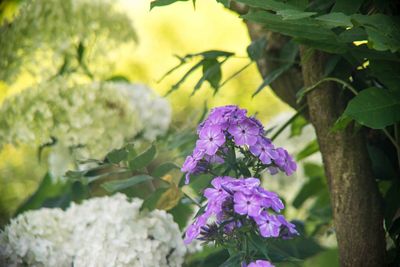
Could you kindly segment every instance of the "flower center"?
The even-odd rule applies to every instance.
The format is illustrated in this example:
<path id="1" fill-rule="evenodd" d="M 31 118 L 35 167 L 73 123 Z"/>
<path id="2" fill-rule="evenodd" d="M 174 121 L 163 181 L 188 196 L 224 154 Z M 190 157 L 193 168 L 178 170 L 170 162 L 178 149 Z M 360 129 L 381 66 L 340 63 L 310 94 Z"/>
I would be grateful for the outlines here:
<path id="1" fill-rule="evenodd" d="M 209 140 L 210 141 L 212 142 L 213 141 L 213 137 L 210 137 Z"/>
<path id="2" fill-rule="evenodd" d="M 243 129 L 241 132 L 244 134 L 247 132 Z"/>

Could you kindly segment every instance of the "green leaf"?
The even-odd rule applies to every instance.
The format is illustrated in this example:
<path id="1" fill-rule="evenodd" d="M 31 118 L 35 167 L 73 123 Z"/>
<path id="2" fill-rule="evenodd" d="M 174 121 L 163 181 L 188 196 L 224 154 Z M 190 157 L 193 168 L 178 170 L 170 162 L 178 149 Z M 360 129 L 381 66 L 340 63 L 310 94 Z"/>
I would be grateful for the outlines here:
<path id="1" fill-rule="evenodd" d="M 112 193 L 126 189 L 136 185 L 143 182 L 153 180 L 154 178 L 148 175 L 138 175 L 127 179 L 121 180 L 117 180 L 104 183 L 101 185 L 104 189 L 110 193 Z"/>
<path id="2" fill-rule="evenodd" d="M 369 61 L 372 74 L 372 75 L 378 79 L 380 83 L 384 84 L 388 89 L 395 91 L 400 91 L 400 81 L 399 83 L 400 75 L 400 64 L 393 64 L 393 62 L 381 60 L 371 60 Z"/>
<path id="3" fill-rule="evenodd" d="M 347 29 L 343 32 L 339 34 L 339 40 L 343 42 L 350 43 L 357 41 L 362 41 L 367 40 L 368 36 L 365 30 L 365 29 L 358 27 L 355 28 L 353 27 L 349 29 Z"/>
<path id="4" fill-rule="evenodd" d="M 357 13 L 357 12 L 361 6 L 364 1 L 365 0 L 350 0 L 352 1 L 346 0 L 336 0 L 331 12 L 342 12 L 348 15 L 350 14 Z"/>
<path id="5" fill-rule="evenodd" d="M 307 144 L 306 147 L 299 152 L 296 157 L 296 160 L 299 161 L 319 151 L 319 147 L 318 143 L 316 139 L 314 139 L 314 140 Z"/>
<path id="6" fill-rule="evenodd" d="M 308 121 L 302 116 L 297 116 L 293 121 L 291 124 L 290 136 L 289 136 L 290 138 L 293 137 L 301 135 L 303 129 L 307 124 L 308 126 Z"/>
<path id="7" fill-rule="evenodd" d="M 282 1 L 266 0 L 236 0 L 236 1 L 247 5 L 251 7 L 258 8 L 260 8 L 273 11 L 286 10 L 290 9 L 293 10 L 297 10 L 301 9 L 298 6 L 285 3 L 281 2 Z"/>
<path id="8" fill-rule="evenodd" d="M 170 90 L 165 94 L 168 95 L 174 91 L 176 91 L 181 85 L 189 76 L 192 73 L 197 69 L 201 67 L 203 65 L 203 61 L 200 61 L 189 69 L 179 81 L 172 86 Z"/>
<path id="9" fill-rule="evenodd" d="M 361 124 L 374 129 L 382 129 L 399 121 L 400 121 L 400 98 L 399 94 L 388 90 L 372 87 L 362 91 L 354 98 L 350 101 L 344 113 L 346 115 L 352 118 Z"/>
<path id="10" fill-rule="evenodd" d="M 137 170 L 145 167 L 155 158 L 156 152 L 156 147 L 153 145 L 144 152 L 133 159 L 129 161 L 129 168 L 132 170 Z"/>
<path id="11" fill-rule="evenodd" d="M 122 161 L 127 159 L 128 153 L 126 149 L 124 148 L 120 148 L 122 149 L 115 149 L 110 152 L 106 155 L 107 160 L 111 163 L 116 164 L 120 163 Z"/>
<path id="12" fill-rule="evenodd" d="M 216 59 L 204 59 L 203 62 L 203 75 L 202 77 L 195 86 L 194 91 L 194 92 L 199 89 L 204 81 L 208 81 L 211 86 L 215 89 L 218 89 L 222 76 L 221 67 L 221 63 Z"/>
<path id="13" fill-rule="evenodd" d="M 190 1 L 188 0 L 155 0 L 151 2 L 150 6 L 150 10 L 154 8 L 154 7 L 163 6 L 169 5 L 179 1 Z"/>
<path id="14" fill-rule="evenodd" d="M 356 14 L 351 16 L 354 24 L 363 27 L 366 31 L 368 35 L 368 46 L 376 50 L 382 51 L 389 50 L 392 52 L 396 52 L 400 50 L 400 28 L 399 17 L 389 16 L 381 14 L 367 15 Z"/>
<path id="15" fill-rule="evenodd" d="M 337 120 L 331 129 L 332 132 L 334 132 L 345 129 L 353 119 L 350 117 L 344 114 L 342 114 Z"/>
<path id="16" fill-rule="evenodd" d="M 25 211 L 33 209 L 37 209 L 41 207 L 45 201 L 47 199 L 58 196 L 64 191 L 65 191 L 68 186 L 68 184 L 63 183 L 59 182 L 53 183 L 52 179 L 49 173 L 46 173 L 41 182 L 35 192 L 20 206 L 18 208 L 15 215 L 19 214 Z"/>
<path id="17" fill-rule="evenodd" d="M 150 211 L 156 209 L 158 201 L 162 196 L 169 188 L 159 188 L 154 192 L 151 195 L 145 199 L 142 205 L 141 210 L 147 209 Z"/>
<path id="18" fill-rule="evenodd" d="M 289 69 L 293 65 L 291 64 L 286 64 L 276 69 L 269 72 L 264 79 L 263 83 L 261 84 L 253 94 L 252 97 L 256 96 L 259 92 L 267 86 L 268 86 L 273 82 L 281 75 Z"/>
<path id="19" fill-rule="evenodd" d="M 292 9 L 286 9 L 284 10 L 278 10 L 276 13 L 277 15 L 282 16 L 283 20 L 295 20 L 310 17 L 318 13 L 314 12 L 306 12 L 298 10 Z"/>
<path id="20" fill-rule="evenodd" d="M 201 53 L 192 54 L 192 56 L 201 56 L 205 59 L 216 59 L 219 57 L 229 57 L 233 55 L 234 55 L 234 53 L 226 51 L 216 50 L 207 50 L 209 51 L 199 52 Z"/>
<path id="21" fill-rule="evenodd" d="M 256 248 L 256 250 L 260 251 L 265 258 L 268 259 L 269 259 L 268 250 L 267 246 L 262 237 L 261 237 L 254 233 L 251 233 L 249 236 L 249 240 L 252 245 Z"/>
<path id="22" fill-rule="evenodd" d="M 273 31 L 278 32 L 282 34 L 289 35 L 295 37 L 305 37 L 309 39 L 316 40 L 324 40 L 335 39 L 335 34 L 330 30 L 319 25 L 316 21 L 312 19 L 306 18 L 295 20 L 284 20 L 279 16 L 268 12 L 262 11 L 255 11 L 257 12 L 247 14 L 242 16 L 244 19 L 256 22 L 261 23 L 267 28 Z"/>
<path id="23" fill-rule="evenodd" d="M 351 22 L 351 17 L 346 15 L 342 13 L 330 13 L 314 18 L 318 21 L 323 25 L 329 27 L 327 28 L 344 27 L 352 27 L 353 25 Z"/>
<path id="24" fill-rule="evenodd" d="M 110 77 L 105 80 L 107 81 L 122 82 L 129 83 L 130 81 L 126 76 L 120 75 L 114 75 Z"/>
<path id="25" fill-rule="evenodd" d="M 252 41 L 252 42 L 247 48 L 247 53 L 250 59 L 254 61 L 255 61 L 263 57 L 266 45 L 267 45 L 267 41 L 265 37 L 263 37 Z"/>
<path id="26" fill-rule="evenodd" d="M 156 177 L 160 178 L 167 174 L 169 172 L 174 169 L 179 169 L 179 165 L 178 167 L 175 163 L 170 162 L 166 162 L 158 166 L 152 173 L 153 176 Z"/>

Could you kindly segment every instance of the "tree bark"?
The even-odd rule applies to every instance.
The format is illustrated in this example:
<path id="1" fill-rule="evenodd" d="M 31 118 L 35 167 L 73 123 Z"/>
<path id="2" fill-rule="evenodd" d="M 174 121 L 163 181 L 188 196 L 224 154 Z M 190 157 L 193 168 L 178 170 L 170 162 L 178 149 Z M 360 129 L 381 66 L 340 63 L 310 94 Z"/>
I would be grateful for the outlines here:
<path id="1" fill-rule="evenodd" d="M 355 131 L 351 126 L 342 131 L 332 132 L 331 129 L 337 119 L 342 113 L 347 103 L 340 90 L 334 83 L 324 83 L 307 95 L 308 112 L 306 116 L 315 128 L 323 160 L 329 187 L 334 223 L 338 244 L 340 265 L 355 267 L 384 266 L 385 252 L 385 236 L 383 228 L 383 211 L 379 192 L 375 181 L 366 147 L 365 135 L 363 131 Z M 296 102 L 296 92 L 304 86 L 311 86 L 323 78 L 324 69 L 327 57 L 324 53 L 315 51 L 309 55 L 303 46 L 301 52 L 301 66 L 295 66 L 278 78 L 271 84 L 271 88 L 279 98 L 295 109 L 299 108 Z M 260 25 L 250 22 L 246 22 L 250 37 L 253 41 L 263 36 L 267 37 L 267 46 L 265 50 L 265 56 L 256 63 L 263 78 L 280 63 L 271 59 L 276 58 L 283 46 L 290 38 L 266 30 Z M 238 4 L 232 6 L 237 13 L 247 13 L 247 7 Z"/>
<path id="2" fill-rule="evenodd" d="M 341 131 L 333 132 L 331 129 L 337 119 L 342 113 L 347 103 L 343 93 L 334 83 L 328 82 L 322 84 L 307 95 L 310 120 L 316 131 L 318 141 L 323 159 L 325 170 L 329 185 L 335 230 L 338 243 L 341 266 L 384 266 L 385 244 L 383 225 L 383 217 L 379 192 L 375 181 L 366 147 L 365 136 L 362 131 L 355 130 L 350 126 Z M 302 46 L 301 51 L 303 77 L 305 86 L 310 86 L 322 79 L 327 58 L 327 54 L 317 51 L 311 51 Z"/>

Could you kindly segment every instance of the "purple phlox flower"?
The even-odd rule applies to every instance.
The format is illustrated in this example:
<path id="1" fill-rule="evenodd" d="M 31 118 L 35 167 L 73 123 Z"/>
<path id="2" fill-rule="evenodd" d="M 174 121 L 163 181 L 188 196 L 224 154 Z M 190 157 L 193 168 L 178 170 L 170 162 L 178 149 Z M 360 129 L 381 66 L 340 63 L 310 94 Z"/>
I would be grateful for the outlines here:
<path id="1" fill-rule="evenodd" d="M 227 197 L 229 195 L 224 189 L 222 185 L 223 183 L 223 178 L 221 177 L 216 177 L 212 182 L 212 186 L 213 184 L 214 188 L 208 188 L 204 190 L 204 196 L 208 199 L 209 203 L 218 199 Z"/>
<path id="2" fill-rule="evenodd" d="M 265 164 L 271 164 L 273 159 L 279 159 L 279 155 L 278 152 L 276 152 L 274 147 L 270 140 L 264 137 L 259 137 L 257 143 L 249 147 L 250 151 L 253 155 L 258 156 L 262 163 Z"/>
<path id="3" fill-rule="evenodd" d="M 251 120 L 258 126 L 260 133 L 260 135 L 264 135 L 264 127 L 262 123 L 257 119 L 253 116 L 251 116 L 250 119 Z"/>
<path id="4" fill-rule="evenodd" d="M 296 226 L 292 223 L 288 222 L 283 215 L 277 215 L 278 222 L 279 221 L 281 224 L 281 230 L 280 235 L 285 239 L 290 238 L 294 236 L 299 235 L 298 231 L 296 230 Z"/>
<path id="5" fill-rule="evenodd" d="M 281 148 L 277 148 L 276 151 L 278 152 L 279 156 L 280 157 L 274 160 L 274 161 L 277 166 L 289 176 L 290 175 L 297 169 L 297 166 L 293 159 L 285 149 Z"/>
<path id="6" fill-rule="evenodd" d="M 251 178 L 242 179 L 244 178 L 236 179 L 235 179 L 225 185 L 228 188 L 232 191 L 240 191 L 243 193 L 247 194 L 251 194 L 253 193 L 253 189 L 259 186 L 260 184 L 260 180 L 256 178 L 254 178 L 251 177 Z"/>
<path id="7" fill-rule="evenodd" d="M 236 192 L 234 195 L 234 211 L 239 214 L 242 215 L 248 215 L 254 218 L 259 216 L 261 211 L 261 199 L 258 195 L 254 194 L 250 195 L 247 195 L 241 192 Z"/>
<path id="8" fill-rule="evenodd" d="M 266 237 L 278 237 L 280 232 L 280 228 L 281 224 L 279 220 L 274 215 L 270 215 L 265 211 L 263 211 L 258 217 L 254 218 L 259 228 L 259 229 L 261 236 Z"/>
<path id="9" fill-rule="evenodd" d="M 279 212 L 284 208 L 284 204 L 283 203 L 279 197 L 275 192 L 272 192 L 268 191 L 261 187 L 258 187 L 257 190 L 260 195 L 262 198 L 262 203 L 263 207 L 270 208 L 272 208 L 275 212 Z"/>
<path id="10" fill-rule="evenodd" d="M 191 224 L 186 230 L 185 234 L 184 243 L 187 244 L 191 243 L 200 233 L 201 229 L 202 228 L 194 224 Z"/>
<path id="11" fill-rule="evenodd" d="M 199 164 L 201 160 L 204 156 L 205 154 L 205 150 L 201 149 L 200 149 L 196 147 L 193 151 L 192 155 L 188 156 L 182 166 L 181 170 L 182 172 L 186 172 L 185 180 L 185 184 L 188 184 L 190 180 L 190 174 L 198 173 L 203 171 L 207 167 L 203 165 L 205 164 Z"/>
<path id="12" fill-rule="evenodd" d="M 244 267 L 276 267 L 269 262 L 270 261 L 262 260 L 257 260 L 254 262 L 249 263 L 247 266 Z"/>
<path id="13" fill-rule="evenodd" d="M 225 114 L 225 116 L 229 118 L 229 120 L 228 118 L 230 124 L 233 124 L 246 118 L 247 118 L 246 116 L 247 110 L 236 107 L 237 108 Z"/>
<path id="14" fill-rule="evenodd" d="M 205 153 L 211 156 L 215 154 L 220 146 L 222 146 L 225 142 L 225 137 L 221 130 L 218 126 L 210 126 L 208 127 L 204 127 L 201 131 L 199 135 L 200 139 L 196 142 L 196 147 L 205 151 Z"/>
<path id="15" fill-rule="evenodd" d="M 270 174 L 273 175 L 277 174 L 279 171 L 279 169 L 278 168 L 273 166 L 270 166 L 267 168 Z"/>
<path id="16" fill-rule="evenodd" d="M 234 138 L 235 143 L 238 145 L 250 145 L 248 146 L 254 145 L 257 141 L 259 134 L 259 129 L 256 123 L 255 123 L 251 120 L 247 118 L 243 118 L 245 119 L 240 120 L 236 123 L 230 125 L 228 131 Z"/>

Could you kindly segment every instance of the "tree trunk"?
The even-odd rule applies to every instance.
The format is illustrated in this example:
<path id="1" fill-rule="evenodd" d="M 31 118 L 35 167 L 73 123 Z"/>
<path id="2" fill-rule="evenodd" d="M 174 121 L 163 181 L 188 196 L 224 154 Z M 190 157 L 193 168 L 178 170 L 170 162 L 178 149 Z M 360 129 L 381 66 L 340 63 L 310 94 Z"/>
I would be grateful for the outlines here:
<path id="1" fill-rule="evenodd" d="M 366 147 L 365 137 L 362 131 L 354 130 L 351 126 L 342 131 L 332 132 L 331 128 L 344 109 L 346 102 L 340 88 L 336 84 L 329 82 L 321 85 L 307 95 L 310 121 L 314 125 L 323 159 L 325 170 L 329 185 L 333 215 L 339 250 L 341 266 L 384 266 L 385 244 L 383 225 L 383 218 L 380 197 L 373 173 Z M 327 56 L 327 54 L 317 51 L 311 52 L 302 46 L 301 51 L 303 77 L 305 86 L 310 86 L 322 79 Z"/>

